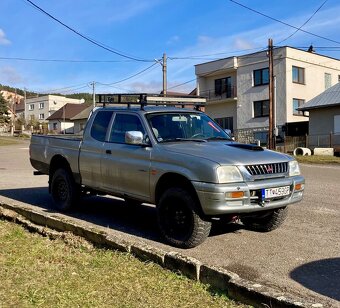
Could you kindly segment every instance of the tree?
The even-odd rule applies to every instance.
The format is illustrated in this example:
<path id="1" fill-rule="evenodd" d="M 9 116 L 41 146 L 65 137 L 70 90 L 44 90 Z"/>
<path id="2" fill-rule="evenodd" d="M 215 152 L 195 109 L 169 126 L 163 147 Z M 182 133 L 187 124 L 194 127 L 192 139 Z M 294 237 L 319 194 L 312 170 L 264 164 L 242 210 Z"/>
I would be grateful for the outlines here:
<path id="1" fill-rule="evenodd" d="M 4 126 L 8 124 L 10 122 L 9 113 L 9 108 L 8 103 L 4 97 L 3 96 L 1 92 L 0 93 L 0 126 Z"/>

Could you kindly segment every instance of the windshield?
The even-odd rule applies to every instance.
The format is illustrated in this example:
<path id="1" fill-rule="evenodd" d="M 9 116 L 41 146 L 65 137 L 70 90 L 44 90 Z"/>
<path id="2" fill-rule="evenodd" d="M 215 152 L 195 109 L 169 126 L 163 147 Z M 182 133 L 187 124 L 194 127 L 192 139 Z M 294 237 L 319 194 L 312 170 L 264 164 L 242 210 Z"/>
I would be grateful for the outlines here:
<path id="1" fill-rule="evenodd" d="M 156 138 L 159 142 L 180 141 L 191 140 L 195 141 L 214 140 L 218 140 L 222 139 L 227 140 L 231 140 L 231 138 L 221 127 L 205 114 L 201 113 L 179 113 L 173 112 L 171 113 L 165 113 L 149 114 L 146 116 Z"/>

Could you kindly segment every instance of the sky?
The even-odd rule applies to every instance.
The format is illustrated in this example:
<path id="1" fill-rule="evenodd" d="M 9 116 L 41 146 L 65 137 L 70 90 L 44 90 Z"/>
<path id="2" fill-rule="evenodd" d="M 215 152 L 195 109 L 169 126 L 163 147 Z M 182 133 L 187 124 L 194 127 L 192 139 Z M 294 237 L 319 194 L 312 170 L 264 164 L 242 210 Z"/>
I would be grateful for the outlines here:
<path id="1" fill-rule="evenodd" d="M 161 58 L 165 52 L 167 56 L 168 82 L 168 91 L 188 93 L 195 88 L 195 65 L 216 59 L 250 53 L 266 48 L 271 37 L 275 46 L 285 45 L 306 49 L 312 44 L 317 53 L 340 59 L 340 0 L 260 0 L 195 0 L 59 0 L 0 0 L 0 84 L 7 85 L 40 93 L 55 92 L 66 94 L 81 92 L 92 92 L 91 82 L 95 82 L 95 93 L 117 93 L 140 92 L 159 93 L 162 89 L 162 67 Z M 302 30 L 309 32 L 295 31 L 304 24 Z M 43 9 L 47 15 L 37 8 Z M 55 19 L 67 26 L 58 23 Z"/>

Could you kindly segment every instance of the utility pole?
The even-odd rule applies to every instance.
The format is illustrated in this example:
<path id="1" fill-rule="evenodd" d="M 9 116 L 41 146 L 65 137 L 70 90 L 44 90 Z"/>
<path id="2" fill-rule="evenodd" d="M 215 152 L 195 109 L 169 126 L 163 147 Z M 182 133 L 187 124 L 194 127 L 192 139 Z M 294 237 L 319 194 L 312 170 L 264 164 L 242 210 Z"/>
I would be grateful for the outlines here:
<path id="1" fill-rule="evenodd" d="M 268 42 L 268 46 L 269 68 L 269 124 L 268 145 L 269 149 L 275 150 L 276 146 L 275 141 L 274 126 L 275 120 L 274 89 L 274 82 L 273 61 L 273 40 L 269 38 Z"/>
<path id="2" fill-rule="evenodd" d="M 163 53 L 162 69 L 163 73 L 163 96 L 166 97 L 167 95 L 167 60 L 166 53 Z"/>
<path id="3" fill-rule="evenodd" d="M 92 85 L 93 95 L 93 107 L 94 109 L 96 105 L 95 100 L 95 81 L 93 81 L 91 85 Z"/>

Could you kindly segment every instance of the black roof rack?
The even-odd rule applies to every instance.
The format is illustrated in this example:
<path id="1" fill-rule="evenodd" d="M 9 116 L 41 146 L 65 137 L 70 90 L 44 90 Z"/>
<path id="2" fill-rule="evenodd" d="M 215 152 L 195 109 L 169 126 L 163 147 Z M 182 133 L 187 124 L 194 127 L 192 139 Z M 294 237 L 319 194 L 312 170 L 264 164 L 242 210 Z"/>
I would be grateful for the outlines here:
<path id="1" fill-rule="evenodd" d="M 206 102 L 206 98 L 198 96 L 191 95 L 179 96 L 164 96 L 157 94 L 137 93 L 119 94 L 97 94 L 98 98 L 98 103 L 104 107 L 107 105 L 127 105 L 128 109 L 133 105 L 139 105 L 143 110 L 145 106 L 174 106 L 172 107 L 180 106 L 183 108 L 188 107 L 192 107 L 197 110 L 200 110 L 200 107 L 204 107 Z"/>

